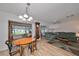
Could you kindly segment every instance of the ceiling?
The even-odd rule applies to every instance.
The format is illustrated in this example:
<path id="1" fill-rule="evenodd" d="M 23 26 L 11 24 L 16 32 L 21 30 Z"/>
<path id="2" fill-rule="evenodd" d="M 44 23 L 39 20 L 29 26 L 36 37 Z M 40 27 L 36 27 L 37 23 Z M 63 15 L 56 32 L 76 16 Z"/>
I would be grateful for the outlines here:
<path id="1" fill-rule="evenodd" d="M 36 20 L 42 21 L 47 23 L 51 23 L 57 20 L 59 20 L 65 18 L 67 18 L 65 17 L 73 14 L 76 15 L 79 13 L 79 4 L 77 3 L 31 3 L 30 7 L 29 8 L 29 14 Z M 27 4 L 21 3 L 0 3 L 0 11 L 3 11 L 17 15 L 17 16 L 21 14 L 25 13 L 25 5 Z"/>

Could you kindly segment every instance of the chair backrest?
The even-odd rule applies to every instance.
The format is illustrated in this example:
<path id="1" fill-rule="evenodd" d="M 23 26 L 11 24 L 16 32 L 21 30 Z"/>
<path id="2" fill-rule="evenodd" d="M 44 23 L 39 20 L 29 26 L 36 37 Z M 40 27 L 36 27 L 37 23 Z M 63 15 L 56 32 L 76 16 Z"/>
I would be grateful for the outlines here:
<path id="1" fill-rule="evenodd" d="M 4 43 L 8 46 L 9 52 L 11 52 L 12 46 L 12 42 L 8 40 Z"/>
<path id="2" fill-rule="evenodd" d="M 18 53 L 19 52 L 21 51 L 18 49 L 15 51 L 16 50 L 12 51 L 14 46 L 13 47 L 12 41 L 7 40 L 5 43 L 8 47 L 9 51 L 9 55 L 12 56 Z M 16 47 L 16 46 L 15 45 L 15 47 Z"/>

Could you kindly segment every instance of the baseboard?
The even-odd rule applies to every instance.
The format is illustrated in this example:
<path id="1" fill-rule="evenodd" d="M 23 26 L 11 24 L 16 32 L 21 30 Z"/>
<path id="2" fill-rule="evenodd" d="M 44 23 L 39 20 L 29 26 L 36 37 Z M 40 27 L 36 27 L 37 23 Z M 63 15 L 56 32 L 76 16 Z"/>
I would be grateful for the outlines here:
<path id="1" fill-rule="evenodd" d="M 0 51 L 4 51 L 8 49 L 9 48 L 0 48 Z"/>

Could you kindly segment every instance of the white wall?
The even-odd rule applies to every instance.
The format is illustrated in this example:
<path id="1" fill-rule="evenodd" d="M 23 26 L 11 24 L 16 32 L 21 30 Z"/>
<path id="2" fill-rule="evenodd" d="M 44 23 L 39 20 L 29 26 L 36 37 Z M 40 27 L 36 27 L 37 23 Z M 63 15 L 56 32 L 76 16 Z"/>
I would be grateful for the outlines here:
<path id="1" fill-rule="evenodd" d="M 8 48 L 7 47 L 5 44 L 5 41 L 8 40 L 8 20 L 16 20 L 17 22 L 18 19 L 16 15 L 11 14 L 4 12 L 0 12 L 0 50 L 4 50 Z"/>
<path id="2" fill-rule="evenodd" d="M 69 21 L 64 22 L 60 24 L 53 24 L 49 25 L 49 28 L 51 32 L 79 32 L 79 16 L 77 16 L 73 17 L 71 20 L 65 19 Z"/>
<path id="3" fill-rule="evenodd" d="M 59 28 L 54 31 L 58 31 L 69 32 L 79 32 L 79 20 L 72 20 L 74 21 L 70 21 L 64 24 L 62 24 L 61 23 L 60 28 Z"/>

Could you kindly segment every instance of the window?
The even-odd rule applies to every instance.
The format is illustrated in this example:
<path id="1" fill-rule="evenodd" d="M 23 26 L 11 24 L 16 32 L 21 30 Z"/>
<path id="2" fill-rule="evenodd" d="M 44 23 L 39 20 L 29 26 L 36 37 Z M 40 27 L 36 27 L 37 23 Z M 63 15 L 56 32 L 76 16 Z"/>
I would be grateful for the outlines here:
<path id="1" fill-rule="evenodd" d="M 28 37 L 29 30 L 30 31 L 32 31 L 32 25 L 30 24 L 24 23 L 13 21 L 8 21 L 8 26 L 9 24 L 8 28 L 9 32 L 8 30 L 8 39 L 10 40 L 17 39 L 21 38 Z"/>
<path id="2" fill-rule="evenodd" d="M 41 26 L 41 32 L 42 36 L 44 36 L 46 31 L 46 26 Z"/>
<path id="3" fill-rule="evenodd" d="M 25 34 L 25 29 L 19 29 L 15 28 L 17 29 L 13 29 L 13 35 L 16 35 Z"/>
<path id="4" fill-rule="evenodd" d="M 19 26 L 13 26 L 13 32 L 12 30 L 13 35 L 17 35 L 28 34 L 30 30 L 31 31 L 32 31 L 32 27 Z"/>
<path id="5" fill-rule="evenodd" d="M 13 35 L 20 35 L 25 34 L 26 31 L 24 26 L 13 26 L 13 30 L 12 28 L 13 32 L 12 30 Z"/>

